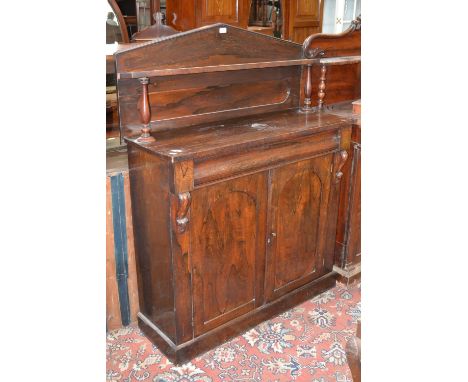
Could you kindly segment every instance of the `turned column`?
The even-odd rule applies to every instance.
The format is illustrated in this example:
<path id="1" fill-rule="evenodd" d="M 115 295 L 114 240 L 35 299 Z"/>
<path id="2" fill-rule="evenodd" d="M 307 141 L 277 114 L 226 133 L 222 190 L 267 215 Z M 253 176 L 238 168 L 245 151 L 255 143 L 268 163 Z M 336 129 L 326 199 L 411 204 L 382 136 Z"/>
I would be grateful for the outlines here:
<path id="1" fill-rule="evenodd" d="M 304 102 L 303 111 L 311 111 L 312 109 L 311 105 L 312 85 L 312 77 L 311 73 L 312 69 L 312 67 L 309 63 L 306 68 L 306 79 L 304 89 Z"/>
<path id="2" fill-rule="evenodd" d="M 150 129 L 151 113 L 149 101 L 148 86 L 149 82 L 149 78 L 148 77 L 139 78 L 139 80 L 142 85 L 142 94 L 138 102 L 138 109 L 140 114 L 141 122 L 143 126 L 141 130 L 141 136 L 137 140 L 138 142 L 143 143 L 147 143 L 154 142 L 155 138 L 150 135 Z"/>
<path id="3" fill-rule="evenodd" d="M 323 109 L 323 106 L 325 94 L 326 82 L 325 84 L 326 78 L 326 73 L 327 69 L 326 65 L 322 65 L 321 68 L 321 73 L 319 85 L 318 100 L 318 109 L 321 110 Z"/>

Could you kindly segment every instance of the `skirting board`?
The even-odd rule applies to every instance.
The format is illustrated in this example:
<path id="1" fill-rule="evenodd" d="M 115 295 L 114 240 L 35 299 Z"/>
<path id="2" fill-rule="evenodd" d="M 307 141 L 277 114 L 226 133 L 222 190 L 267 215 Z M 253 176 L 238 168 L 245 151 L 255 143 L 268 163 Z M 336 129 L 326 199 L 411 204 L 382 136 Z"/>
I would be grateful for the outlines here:
<path id="1" fill-rule="evenodd" d="M 199 355 L 243 333 L 264 321 L 274 317 L 293 307 L 330 289 L 336 285 L 336 272 L 331 272 L 318 279 L 272 302 L 266 304 L 250 312 L 212 330 L 199 336 L 192 340 L 179 345 L 174 344 L 167 336 L 142 313 L 138 313 L 138 324 L 143 333 L 156 345 L 161 352 L 165 354 L 170 361 L 177 365 L 187 362 Z"/>

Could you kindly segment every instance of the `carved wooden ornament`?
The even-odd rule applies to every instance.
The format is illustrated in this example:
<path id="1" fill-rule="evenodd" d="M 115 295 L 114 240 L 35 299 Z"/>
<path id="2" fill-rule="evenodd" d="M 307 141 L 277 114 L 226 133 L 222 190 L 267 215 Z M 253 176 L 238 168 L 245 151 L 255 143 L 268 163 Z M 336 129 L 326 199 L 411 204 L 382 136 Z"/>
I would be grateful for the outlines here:
<path id="1" fill-rule="evenodd" d="M 342 150 L 341 152 L 340 150 L 340 156 L 339 161 L 337 165 L 336 171 L 335 178 L 336 183 L 340 182 L 341 179 L 343 175 L 343 173 L 341 170 L 345 163 L 348 157 L 348 153 L 346 150 Z"/>
<path id="2" fill-rule="evenodd" d="M 326 73 L 327 69 L 326 65 L 322 65 L 321 68 L 321 74 L 319 86 L 318 99 L 318 109 L 321 110 L 323 109 L 323 106 L 325 94 L 326 82 L 325 84 L 326 78 Z"/>
<path id="3" fill-rule="evenodd" d="M 186 192 L 178 194 L 178 201 L 179 201 L 178 205 L 176 221 L 177 222 L 178 230 L 181 233 L 185 232 L 189 219 L 187 215 L 190 207 L 191 201 L 191 196 L 190 192 Z"/>
<path id="4" fill-rule="evenodd" d="M 143 125 L 142 132 L 141 136 L 136 140 L 140 143 L 147 143 L 154 142 L 155 138 L 150 135 L 150 125 L 149 125 L 151 118 L 151 114 L 149 102 L 148 86 L 149 82 L 149 77 L 138 78 L 142 86 L 142 94 L 138 102 L 138 108 L 140 115 L 141 121 Z"/>

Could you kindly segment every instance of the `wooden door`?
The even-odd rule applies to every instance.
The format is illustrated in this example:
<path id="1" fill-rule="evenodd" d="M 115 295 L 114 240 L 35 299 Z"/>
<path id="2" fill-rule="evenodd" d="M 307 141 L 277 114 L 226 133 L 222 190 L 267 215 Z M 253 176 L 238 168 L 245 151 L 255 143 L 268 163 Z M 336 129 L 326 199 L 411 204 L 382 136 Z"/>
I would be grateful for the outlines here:
<path id="1" fill-rule="evenodd" d="M 263 172 L 205 187 L 192 191 L 191 232 L 193 300 L 195 336 L 199 335 L 251 310 L 260 305 L 263 301 L 266 214 L 267 186 L 267 173 Z"/>
<path id="2" fill-rule="evenodd" d="M 186 31 L 197 27 L 195 15 L 196 7 L 196 0 L 166 0 L 166 24 L 180 31 Z"/>
<path id="3" fill-rule="evenodd" d="M 333 248 L 326 248 L 327 217 L 328 204 L 331 187 L 333 154 L 328 154 L 323 156 L 291 164 L 271 171 L 270 178 L 270 199 L 268 217 L 268 235 L 265 296 L 269 302 L 307 283 L 329 271 L 325 269 L 325 257 L 330 255 L 333 259 Z"/>
<path id="4" fill-rule="evenodd" d="M 294 42 L 303 43 L 304 41 L 309 35 L 321 32 L 321 28 L 323 9 L 323 0 L 284 0 L 282 4 L 284 7 L 284 38 Z"/>
<path id="5" fill-rule="evenodd" d="M 226 23 L 241 27 L 246 28 L 248 24 L 249 6 L 249 0 L 196 0 L 196 12 L 197 26 L 199 27 L 205 25 L 216 23 Z"/>

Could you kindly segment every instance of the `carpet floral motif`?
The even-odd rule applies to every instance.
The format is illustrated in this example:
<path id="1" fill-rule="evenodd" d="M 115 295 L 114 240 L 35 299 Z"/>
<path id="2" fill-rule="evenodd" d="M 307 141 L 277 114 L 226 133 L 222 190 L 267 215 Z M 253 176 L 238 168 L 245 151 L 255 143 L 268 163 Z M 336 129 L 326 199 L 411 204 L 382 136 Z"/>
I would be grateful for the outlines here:
<path id="1" fill-rule="evenodd" d="M 243 334 L 181 366 L 175 366 L 133 325 L 107 333 L 107 360 L 106 381 L 111 382 L 132 382 L 136 381 L 153 382 L 164 382 L 265 381 L 352 382 L 345 354 L 346 343 L 355 333 L 358 320 L 361 314 L 360 289 L 359 285 L 348 288 L 338 283 L 336 287 L 274 318 L 259 325 Z"/>
<path id="2" fill-rule="evenodd" d="M 255 347 L 256 346 L 259 351 L 265 354 L 270 354 L 272 351 L 276 353 L 283 353 L 283 349 L 293 347 L 292 342 L 295 338 L 294 335 L 289 334 L 292 330 L 285 328 L 281 322 L 273 322 L 269 321 L 260 325 L 244 334 L 243 336 L 251 346 Z"/>

